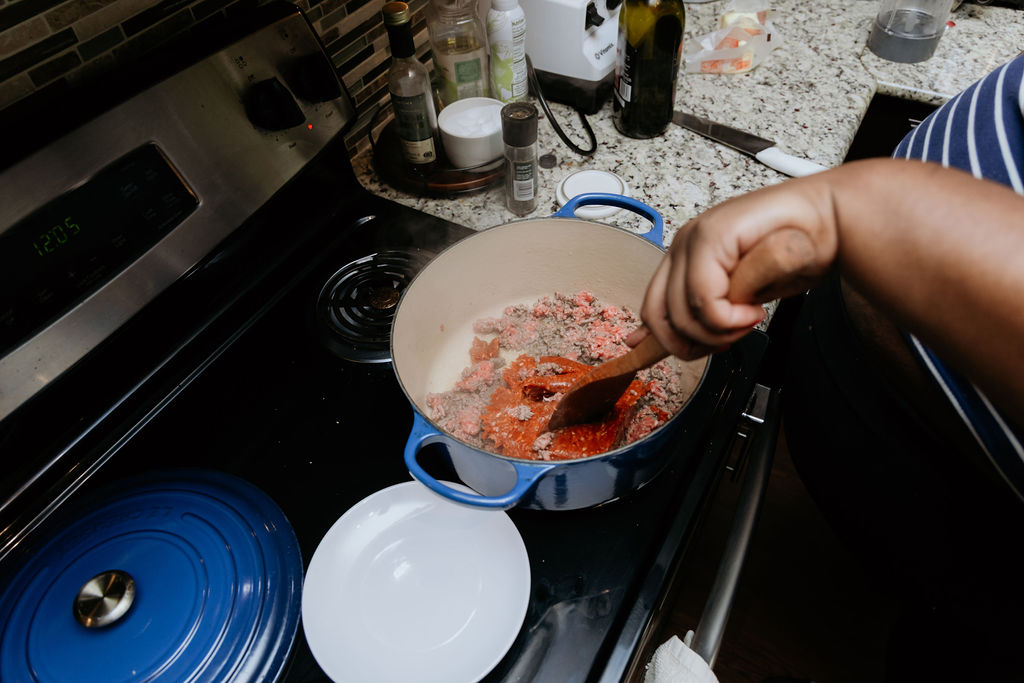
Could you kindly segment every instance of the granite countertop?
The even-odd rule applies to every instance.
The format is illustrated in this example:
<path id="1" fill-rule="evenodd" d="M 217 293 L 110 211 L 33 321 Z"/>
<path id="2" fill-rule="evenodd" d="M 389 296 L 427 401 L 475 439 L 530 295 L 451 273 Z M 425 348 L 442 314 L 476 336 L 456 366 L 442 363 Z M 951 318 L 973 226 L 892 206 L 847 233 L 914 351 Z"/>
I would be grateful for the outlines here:
<path id="1" fill-rule="evenodd" d="M 741 75 L 680 74 L 675 107 L 773 139 L 783 150 L 830 167 L 841 164 L 875 92 L 937 104 L 944 101 L 1024 49 L 1024 11 L 965 4 L 955 11 L 933 58 L 918 64 L 899 64 L 880 59 L 864 47 L 878 3 L 873 0 L 774 0 L 774 25 L 782 43 L 760 67 Z M 732 196 L 782 181 L 787 177 L 747 157 L 672 124 L 660 138 L 634 141 L 619 134 L 611 122 L 611 102 L 588 119 L 598 140 L 598 151 L 586 158 L 567 148 L 544 119 L 538 131 L 538 153 L 555 155 L 557 165 L 539 171 L 539 202 L 536 210 L 524 218 L 545 217 L 559 208 L 554 195 L 559 180 L 580 169 L 613 171 L 625 179 L 633 197 L 655 208 L 665 219 L 665 241 L 668 245 L 676 228 L 704 210 Z M 371 192 L 477 230 L 519 219 L 505 208 L 503 185 L 450 198 L 426 198 L 399 191 L 385 184 L 375 172 L 369 152 L 352 159 L 359 181 Z M 714 29 L 729 0 L 716 0 L 700 4 L 687 4 L 686 41 Z M 588 142 L 574 110 L 552 102 L 551 111 L 570 138 L 585 148 Z M 626 210 L 600 220 L 635 231 L 646 230 L 647 221 Z"/>

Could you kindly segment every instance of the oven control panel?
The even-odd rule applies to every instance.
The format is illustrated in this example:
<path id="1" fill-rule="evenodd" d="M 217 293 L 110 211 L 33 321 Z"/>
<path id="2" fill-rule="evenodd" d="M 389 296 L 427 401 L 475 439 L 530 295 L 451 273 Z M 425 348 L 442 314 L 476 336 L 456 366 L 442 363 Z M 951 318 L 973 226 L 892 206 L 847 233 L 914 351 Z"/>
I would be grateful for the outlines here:
<path id="1" fill-rule="evenodd" d="M 0 421 L 90 351 L 194 265 L 274 195 L 354 119 L 354 108 L 306 17 L 297 11 L 274 21 L 120 103 L 0 173 Z"/>

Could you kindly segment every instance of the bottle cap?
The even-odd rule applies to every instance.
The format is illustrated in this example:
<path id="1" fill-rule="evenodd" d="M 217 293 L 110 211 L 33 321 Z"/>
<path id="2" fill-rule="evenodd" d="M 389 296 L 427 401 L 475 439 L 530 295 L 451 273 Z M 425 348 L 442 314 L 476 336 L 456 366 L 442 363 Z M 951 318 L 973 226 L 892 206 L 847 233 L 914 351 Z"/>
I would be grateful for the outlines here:
<path id="1" fill-rule="evenodd" d="M 615 173 L 599 170 L 582 170 L 569 175 L 560 182 L 556 189 L 556 198 L 559 206 L 563 206 L 572 198 L 580 194 L 596 192 L 626 196 L 630 196 L 630 190 L 625 179 Z M 590 219 L 605 218 L 613 215 L 621 211 L 618 207 L 603 205 L 590 205 L 576 209 L 575 214 L 578 218 Z"/>
<path id="2" fill-rule="evenodd" d="M 499 11 L 506 11 L 514 9 L 519 5 L 518 0 L 492 0 L 491 5 L 491 9 Z"/>
<path id="3" fill-rule="evenodd" d="M 400 1 L 395 1 L 386 3 L 382 9 L 384 24 L 394 26 L 403 24 L 410 20 L 410 13 L 408 4 Z"/>
<path id="4" fill-rule="evenodd" d="M 535 144 L 537 137 L 537 131 L 538 113 L 536 108 L 533 104 L 525 102 L 514 102 L 505 105 L 501 110 L 502 137 L 505 144 L 515 147 L 523 147 Z"/>

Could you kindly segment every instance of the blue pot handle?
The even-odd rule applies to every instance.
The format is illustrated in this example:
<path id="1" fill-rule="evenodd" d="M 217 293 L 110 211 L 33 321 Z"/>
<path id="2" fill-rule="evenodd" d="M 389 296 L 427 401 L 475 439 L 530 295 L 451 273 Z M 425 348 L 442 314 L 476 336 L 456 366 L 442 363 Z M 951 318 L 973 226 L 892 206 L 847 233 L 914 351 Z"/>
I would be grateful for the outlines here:
<path id="1" fill-rule="evenodd" d="M 590 205 L 605 205 L 628 209 L 650 220 L 653 224 L 652 230 L 640 235 L 659 247 L 664 247 L 663 238 L 663 217 L 651 207 L 639 201 L 622 195 L 603 193 L 584 193 L 575 196 L 568 200 L 565 205 L 554 214 L 555 217 L 574 217 L 577 208 Z"/>
<path id="2" fill-rule="evenodd" d="M 447 486 L 430 475 L 420 465 L 416 456 L 423 447 L 436 442 L 447 443 L 450 438 L 431 426 L 418 412 L 414 410 L 414 423 L 404 451 L 405 463 L 412 476 L 433 491 L 443 497 L 458 503 L 476 507 L 505 510 L 512 508 L 555 466 L 546 464 L 531 464 L 508 462 L 516 469 L 516 483 L 509 492 L 501 496 L 491 497 L 467 493 Z"/>

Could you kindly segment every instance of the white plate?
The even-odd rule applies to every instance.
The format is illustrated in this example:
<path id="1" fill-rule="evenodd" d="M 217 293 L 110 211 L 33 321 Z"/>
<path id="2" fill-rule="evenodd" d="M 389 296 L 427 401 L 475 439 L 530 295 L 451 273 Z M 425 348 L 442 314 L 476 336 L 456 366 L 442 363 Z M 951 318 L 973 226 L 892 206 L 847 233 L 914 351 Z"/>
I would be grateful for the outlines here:
<path id="1" fill-rule="evenodd" d="M 359 682 L 471 683 L 482 678 L 500 661 L 517 636 L 526 613 L 530 589 L 530 571 L 525 545 L 516 527 L 504 512 L 466 507 L 444 499 L 413 480 L 384 489 L 355 504 L 327 532 L 312 557 L 303 585 L 302 608 L 303 629 L 313 656 L 326 674 L 337 683 Z"/>

